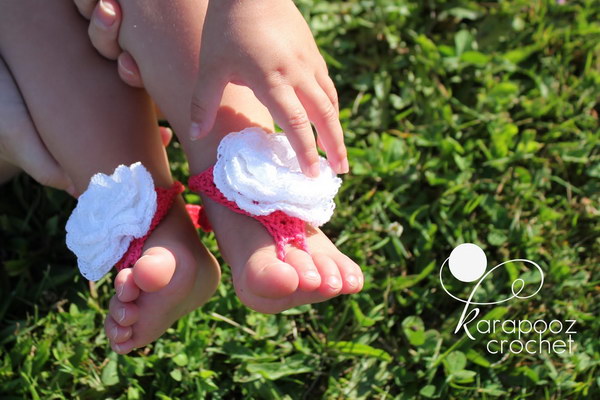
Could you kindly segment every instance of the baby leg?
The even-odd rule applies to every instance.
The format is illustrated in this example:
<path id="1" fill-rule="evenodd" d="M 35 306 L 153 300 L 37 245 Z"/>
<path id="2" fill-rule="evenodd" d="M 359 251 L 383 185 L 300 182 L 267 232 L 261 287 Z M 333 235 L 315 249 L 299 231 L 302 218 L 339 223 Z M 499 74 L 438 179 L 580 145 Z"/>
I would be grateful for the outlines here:
<path id="1" fill-rule="evenodd" d="M 151 173 L 157 186 L 168 187 L 172 182 L 165 153 L 150 102 L 143 91 L 129 88 L 120 82 L 113 65 L 96 54 L 87 40 L 86 25 L 70 2 L 44 2 L 24 0 L 17 2 L 4 2 L 0 7 L 0 52 L 11 70 L 30 111 L 31 116 L 47 148 L 72 179 L 79 194 L 85 190 L 91 176 L 98 172 L 111 173 L 117 165 L 141 161 Z M 105 327 L 113 348 L 121 354 L 145 345 L 156 339 L 176 320 L 202 304 L 213 294 L 219 279 L 219 269 L 214 259 L 201 244 L 185 210 L 183 201 L 179 196 L 172 209 L 146 242 L 144 254 L 132 268 L 121 271 L 115 279 L 116 295 L 111 299 Z"/>
<path id="2" fill-rule="evenodd" d="M 44 185 L 67 191 L 72 194 L 73 189 L 68 178 L 46 149 L 37 132 L 31 120 L 26 106 L 10 72 L 0 56 L 0 185 L 7 181 L 22 170 L 39 182 Z"/>
<path id="3" fill-rule="evenodd" d="M 188 139 L 191 97 L 198 69 L 199 46 L 207 0 L 179 0 L 169 3 L 158 0 L 120 0 L 124 18 L 120 33 L 120 43 L 122 48 L 132 54 L 140 69 L 146 88 L 175 129 L 187 155 L 192 174 L 197 174 L 214 163 L 217 145 L 225 134 L 254 124 L 273 129 L 273 122 L 267 111 L 247 88 L 234 85 L 227 86 L 214 129 L 207 138 L 194 142 Z M 204 198 L 205 204 L 223 256 L 232 268 L 235 289 L 241 300 L 250 307 L 261 312 L 278 312 L 297 305 L 322 301 L 339 294 L 357 293 L 362 287 L 363 276 L 358 265 L 340 252 L 320 230 L 314 230 L 308 240 L 311 255 L 295 248 L 288 249 L 285 263 L 277 259 L 273 241 L 261 225 L 251 218 L 237 214 Z M 168 62 L 157 62 L 158 57 Z"/>

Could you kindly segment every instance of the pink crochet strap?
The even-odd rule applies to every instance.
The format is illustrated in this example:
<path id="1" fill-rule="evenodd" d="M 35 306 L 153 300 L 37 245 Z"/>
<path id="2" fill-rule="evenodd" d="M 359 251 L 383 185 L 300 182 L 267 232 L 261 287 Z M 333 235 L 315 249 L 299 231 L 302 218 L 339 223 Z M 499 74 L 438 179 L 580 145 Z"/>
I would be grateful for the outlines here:
<path id="1" fill-rule="evenodd" d="M 186 209 L 196 229 L 200 228 L 205 232 L 211 232 L 212 228 L 208 219 L 206 215 L 204 207 L 197 205 L 190 204 L 186 204 Z"/>
<path id="2" fill-rule="evenodd" d="M 190 178 L 188 183 L 192 191 L 205 194 L 211 199 L 216 202 L 223 205 L 236 212 L 253 218 L 259 221 L 273 238 L 276 244 L 277 253 L 277 257 L 283 261 L 285 257 L 285 249 L 286 245 L 291 244 L 307 252 L 308 250 L 306 239 L 305 221 L 298 218 L 290 216 L 281 211 L 276 211 L 265 216 L 259 216 L 253 215 L 239 208 L 237 204 L 227 199 L 214 183 L 213 170 L 213 166 L 197 175 Z"/>
<path id="3" fill-rule="evenodd" d="M 125 268 L 132 267 L 142 254 L 144 244 L 153 231 L 166 215 L 172 206 L 177 195 L 178 195 L 184 191 L 184 185 L 177 181 L 168 189 L 156 187 L 155 189 L 157 196 L 157 208 L 149 229 L 145 236 L 133 240 L 130 245 L 127 251 L 121 259 L 114 267 L 119 271 Z"/>

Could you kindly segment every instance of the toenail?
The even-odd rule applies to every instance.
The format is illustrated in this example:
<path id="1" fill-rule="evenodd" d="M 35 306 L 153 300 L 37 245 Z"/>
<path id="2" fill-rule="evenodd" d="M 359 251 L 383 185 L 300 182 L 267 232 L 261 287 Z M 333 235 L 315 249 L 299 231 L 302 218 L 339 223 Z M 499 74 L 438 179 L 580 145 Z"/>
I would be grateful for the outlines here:
<path id="1" fill-rule="evenodd" d="M 135 75 L 135 74 L 132 69 L 133 68 L 130 61 L 129 60 L 125 60 L 123 57 L 119 57 L 117 60 L 119 67 L 120 70 L 128 75 L 132 75 L 131 76 Z"/>
<path id="2" fill-rule="evenodd" d="M 312 270 L 304 273 L 304 277 L 310 280 L 317 280 L 321 277 L 319 275 L 316 271 L 312 271 Z"/>
<path id="3" fill-rule="evenodd" d="M 137 265 L 144 262 L 144 260 L 145 258 L 147 262 L 148 259 L 152 259 L 152 256 L 147 254 L 144 254 L 146 255 L 142 255 L 136 262 L 135 265 Z"/>
<path id="4" fill-rule="evenodd" d="M 328 286 L 333 289 L 337 289 L 341 287 L 341 283 L 340 279 L 334 276 L 331 276 L 327 281 Z"/>
<path id="5" fill-rule="evenodd" d="M 111 27 L 116 21 L 116 13 L 114 7 L 109 3 L 107 3 L 101 0 L 99 5 L 102 10 L 99 14 L 98 12 L 96 16 L 100 23 L 101 23 L 101 27 Z"/>
<path id="6" fill-rule="evenodd" d="M 119 322 L 123 322 L 125 320 L 126 312 L 125 308 L 122 308 L 120 314 Z"/>
<path id="7" fill-rule="evenodd" d="M 349 275 L 346 279 L 347 282 L 349 286 L 354 287 L 356 287 L 358 283 L 358 281 L 357 277 L 353 275 Z"/>

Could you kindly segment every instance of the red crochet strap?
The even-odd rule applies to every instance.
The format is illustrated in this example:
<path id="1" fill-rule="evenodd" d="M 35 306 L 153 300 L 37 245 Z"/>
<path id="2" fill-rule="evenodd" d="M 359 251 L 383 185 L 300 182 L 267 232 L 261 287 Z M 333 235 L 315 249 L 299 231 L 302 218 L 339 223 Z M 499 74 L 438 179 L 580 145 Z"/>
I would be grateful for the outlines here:
<path id="1" fill-rule="evenodd" d="M 190 204 L 186 204 L 186 209 L 196 229 L 200 228 L 205 232 L 211 232 L 212 228 L 208 219 L 206 215 L 204 207 L 197 205 Z"/>
<path id="2" fill-rule="evenodd" d="M 278 258 L 283 261 L 285 257 L 285 245 L 292 244 L 308 253 L 306 238 L 305 221 L 298 218 L 290 216 L 281 211 L 277 211 L 265 216 L 255 216 L 239 208 L 237 204 L 227 199 L 214 183 L 213 170 L 213 166 L 197 175 L 190 178 L 188 183 L 191 190 L 196 192 L 205 194 L 214 201 L 225 206 L 238 213 L 249 216 L 259 221 L 266 229 L 273 238 L 276 244 Z"/>
<path id="3" fill-rule="evenodd" d="M 130 245 L 127 251 L 121 259 L 115 266 L 118 271 L 133 266 L 140 257 L 142 253 L 144 243 L 158 225 L 166 215 L 172 206 L 177 195 L 178 195 L 184 191 L 184 185 L 177 181 L 168 189 L 160 188 L 155 188 L 157 196 L 157 208 L 154 216 L 152 220 L 148 231 L 145 236 L 133 240 Z"/>

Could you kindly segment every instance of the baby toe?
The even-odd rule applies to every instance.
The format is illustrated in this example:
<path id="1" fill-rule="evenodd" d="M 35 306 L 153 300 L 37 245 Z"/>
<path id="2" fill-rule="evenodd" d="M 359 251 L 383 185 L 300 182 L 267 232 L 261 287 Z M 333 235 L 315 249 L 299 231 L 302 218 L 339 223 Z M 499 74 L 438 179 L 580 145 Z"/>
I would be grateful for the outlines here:
<path id="1" fill-rule="evenodd" d="M 154 247 L 145 251 L 143 255 L 136 263 L 133 268 L 133 275 L 136 285 L 142 290 L 146 292 L 155 292 L 165 287 L 171 280 L 175 271 L 176 263 L 175 257 L 171 251 L 163 247 Z"/>
<path id="2" fill-rule="evenodd" d="M 112 297 L 109 304 L 109 314 L 114 320 L 117 324 L 124 327 L 129 326 L 133 324 L 138 321 L 139 315 L 139 309 L 137 305 L 133 303 L 124 303 L 120 301 L 115 297 Z"/>
<path id="3" fill-rule="evenodd" d="M 345 294 L 351 294 L 359 292 L 362 288 L 363 282 L 363 275 L 359 266 L 347 256 L 341 254 L 335 257 L 335 261 L 339 269 L 343 284 L 342 293 Z"/>
<path id="4" fill-rule="evenodd" d="M 128 327 L 119 326 L 114 320 L 111 316 L 107 316 L 105 323 L 105 331 L 107 336 L 112 343 L 122 343 L 126 341 L 131 338 L 133 332 L 131 327 L 127 326 Z"/>
<path id="5" fill-rule="evenodd" d="M 115 279 L 114 284 L 118 299 L 122 302 L 129 302 L 133 301 L 139 297 L 140 290 L 135 281 L 133 277 L 133 272 L 131 268 L 125 268 L 118 273 Z"/>
<path id="6" fill-rule="evenodd" d="M 298 273 L 292 266 L 277 259 L 274 252 L 265 250 L 265 251 L 255 253 L 247 262 L 242 279 L 246 280 L 248 290 L 257 296 L 274 299 L 290 295 L 297 290 L 299 283 Z"/>
<path id="7" fill-rule="evenodd" d="M 313 253 L 313 259 L 321 276 L 321 284 L 319 288 L 319 292 L 326 297 L 332 297 L 337 295 L 342 291 L 343 283 L 338 266 L 334 260 L 328 255 L 321 253 Z"/>
<path id="8" fill-rule="evenodd" d="M 116 353 L 121 354 L 123 355 L 128 353 L 132 350 L 134 349 L 134 344 L 133 340 L 129 339 L 125 341 L 120 343 L 111 342 L 111 347 Z"/>
<path id="9" fill-rule="evenodd" d="M 285 261 L 294 268 L 296 269 L 299 281 L 298 288 L 303 291 L 313 291 L 319 288 L 321 284 L 321 277 L 317 268 L 311 256 L 304 251 L 296 248 L 290 248 L 285 257 Z"/>

